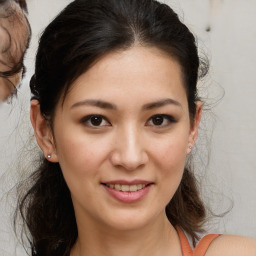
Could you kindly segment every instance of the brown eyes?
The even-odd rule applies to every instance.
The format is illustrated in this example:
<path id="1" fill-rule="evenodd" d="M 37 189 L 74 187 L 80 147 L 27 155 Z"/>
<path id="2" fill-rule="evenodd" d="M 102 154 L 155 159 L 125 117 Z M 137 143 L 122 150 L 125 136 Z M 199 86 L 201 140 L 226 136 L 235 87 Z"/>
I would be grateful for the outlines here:
<path id="1" fill-rule="evenodd" d="M 153 126 L 165 127 L 171 124 L 172 123 L 174 123 L 178 121 L 176 120 L 171 116 L 170 115 L 158 114 L 153 116 L 148 120 L 147 124 Z"/>
<path id="2" fill-rule="evenodd" d="M 157 126 L 162 125 L 164 121 L 164 118 L 162 116 L 159 116 L 152 118 L 152 123 Z"/>
<path id="3" fill-rule="evenodd" d="M 93 126 L 100 126 L 103 121 L 103 117 L 99 116 L 95 116 L 91 117 L 90 121 Z"/>
<path id="4" fill-rule="evenodd" d="M 111 125 L 107 120 L 106 118 L 101 115 L 90 115 L 88 116 L 87 116 L 81 120 L 81 124 L 82 123 L 89 127 L 96 127 L 107 126 L 111 126 Z"/>
<path id="5" fill-rule="evenodd" d="M 107 126 L 111 126 L 111 124 L 104 116 L 100 115 L 88 115 L 81 120 L 81 123 L 88 127 L 95 128 L 97 128 Z M 161 127 L 166 127 L 172 123 L 178 122 L 172 116 L 163 114 L 159 114 L 151 117 L 150 117 L 146 123 L 146 126 Z"/>

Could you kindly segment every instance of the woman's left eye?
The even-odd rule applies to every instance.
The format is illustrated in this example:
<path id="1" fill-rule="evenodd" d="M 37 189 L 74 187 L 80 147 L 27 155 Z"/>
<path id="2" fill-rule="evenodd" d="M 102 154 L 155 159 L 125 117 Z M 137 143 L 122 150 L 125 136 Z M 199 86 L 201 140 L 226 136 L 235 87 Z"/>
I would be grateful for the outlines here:
<path id="1" fill-rule="evenodd" d="M 82 123 L 86 126 L 95 128 L 98 127 L 106 126 L 110 126 L 110 123 L 109 122 L 104 116 L 100 115 L 91 115 L 87 116 L 81 120 L 81 124 Z"/>
<path id="2" fill-rule="evenodd" d="M 147 126 L 164 127 L 170 125 L 172 123 L 178 122 L 173 118 L 173 117 L 169 115 L 159 114 L 157 115 L 155 115 L 150 118 L 147 122 Z"/>

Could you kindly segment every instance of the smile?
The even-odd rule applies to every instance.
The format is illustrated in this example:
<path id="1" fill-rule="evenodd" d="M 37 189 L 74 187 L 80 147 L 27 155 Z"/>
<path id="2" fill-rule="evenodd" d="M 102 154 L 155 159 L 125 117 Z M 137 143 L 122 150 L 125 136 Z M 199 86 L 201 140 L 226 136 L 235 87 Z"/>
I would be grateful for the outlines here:
<path id="1" fill-rule="evenodd" d="M 105 189 L 105 190 L 111 197 L 120 202 L 125 203 L 133 203 L 137 202 L 141 200 L 151 191 L 154 184 L 152 181 L 141 180 L 137 179 L 138 180 L 127 181 L 129 180 L 116 180 L 108 181 L 101 183 Z"/>
<path id="2" fill-rule="evenodd" d="M 114 184 L 104 184 L 108 187 L 114 189 L 118 191 L 127 192 L 135 192 L 140 190 L 146 187 L 146 184 L 138 184 L 130 185 Z"/>

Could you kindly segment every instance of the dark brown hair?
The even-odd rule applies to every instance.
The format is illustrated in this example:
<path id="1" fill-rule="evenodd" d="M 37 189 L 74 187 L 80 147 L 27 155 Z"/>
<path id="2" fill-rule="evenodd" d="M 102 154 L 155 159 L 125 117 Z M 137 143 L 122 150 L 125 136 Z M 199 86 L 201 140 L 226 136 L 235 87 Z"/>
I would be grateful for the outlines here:
<path id="1" fill-rule="evenodd" d="M 176 13 L 168 6 L 153 0 L 76 0 L 66 7 L 47 27 L 41 37 L 36 58 L 35 73 L 31 80 L 30 86 L 33 98 L 38 99 L 42 115 L 52 124 L 56 106 L 62 95 L 66 95 L 72 83 L 96 61 L 105 54 L 115 50 L 124 50 L 132 47 L 138 43 L 143 46 L 152 46 L 157 47 L 176 59 L 182 68 L 184 84 L 186 90 L 191 120 L 193 120 L 196 112 L 197 90 L 197 82 L 200 74 L 205 74 L 206 66 L 201 70 L 195 38 L 189 30 L 179 19 Z M 18 209 L 28 230 L 28 237 L 31 247 L 32 255 L 37 256 L 68 256 L 77 238 L 77 227 L 72 203 L 69 190 L 63 177 L 59 163 L 52 163 L 43 158 L 41 164 L 28 180 L 29 188 L 20 198 Z M 205 210 L 204 205 L 199 196 L 196 181 L 191 168 L 187 165 L 180 185 L 174 196 L 166 207 L 166 214 L 172 225 L 182 227 L 192 238 L 194 243 L 198 238 L 196 233 L 202 231 L 202 224 L 205 218 Z"/>

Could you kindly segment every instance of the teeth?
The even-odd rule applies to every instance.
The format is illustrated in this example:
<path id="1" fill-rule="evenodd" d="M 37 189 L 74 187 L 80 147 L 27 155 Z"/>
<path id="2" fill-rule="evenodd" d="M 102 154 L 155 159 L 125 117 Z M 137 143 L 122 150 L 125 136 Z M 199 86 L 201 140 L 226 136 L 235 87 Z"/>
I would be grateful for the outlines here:
<path id="1" fill-rule="evenodd" d="M 138 190 L 137 185 L 132 185 L 129 187 L 129 191 L 134 192 Z"/>
<path id="2" fill-rule="evenodd" d="M 144 184 L 127 185 L 116 184 L 105 184 L 109 187 L 116 190 L 124 192 L 135 192 L 144 188 L 145 188 L 146 185 Z"/>
<path id="3" fill-rule="evenodd" d="M 121 185 L 117 184 L 115 186 L 114 184 L 114 189 L 118 190 L 119 192 L 121 189 Z"/>
<path id="4" fill-rule="evenodd" d="M 138 184 L 137 187 L 138 191 L 139 190 L 145 187 L 145 183 L 144 185 L 140 184 Z"/>

